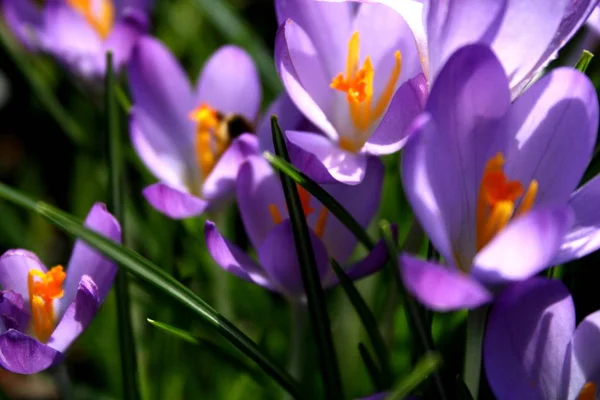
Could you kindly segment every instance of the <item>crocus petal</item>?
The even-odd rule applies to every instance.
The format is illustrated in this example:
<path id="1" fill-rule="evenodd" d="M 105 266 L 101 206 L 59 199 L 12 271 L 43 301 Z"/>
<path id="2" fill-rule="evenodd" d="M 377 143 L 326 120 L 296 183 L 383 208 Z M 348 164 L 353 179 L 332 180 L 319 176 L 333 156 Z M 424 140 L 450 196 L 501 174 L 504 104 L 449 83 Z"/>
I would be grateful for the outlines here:
<path id="1" fill-rule="evenodd" d="M 128 71 L 129 81 L 136 113 L 141 113 L 150 123 L 138 125 L 148 145 L 159 158 L 168 160 L 180 158 L 186 162 L 188 166 L 194 165 L 194 135 L 195 125 L 188 119 L 188 114 L 195 106 L 191 86 L 183 70 L 175 58 L 165 46 L 157 40 L 149 37 L 144 37 L 139 39 L 131 58 Z M 147 124 L 153 131 L 145 131 Z M 148 166 L 152 169 L 158 169 L 159 166 Z"/>
<path id="2" fill-rule="evenodd" d="M 31 50 L 37 50 L 40 44 L 40 40 L 39 33 L 43 26 L 43 17 L 41 11 L 33 1 L 25 0 L 4 0 L 0 5 L 3 15 L 8 26 L 21 43 Z"/>
<path id="3" fill-rule="evenodd" d="M 344 70 L 345 66 L 347 48 L 346 43 L 350 39 L 353 14 L 353 5 L 347 2 L 340 4 L 330 4 L 309 0 L 275 0 L 275 7 L 279 25 L 287 24 L 286 20 L 291 20 L 303 30 L 314 44 L 316 51 L 322 59 L 328 75 L 331 79 Z"/>
<path id="4" fill-rule="evenodd" d="M 99 288 L 90 276 L 84 275 L 81 278 L 74 298 L 64 313 L 62 318 L 56 327 L 49 340 L 48 345 L 56 350 L 60 352 L 64 352 L 78 336 L 82 334 L 91 322 L 96 314 L 98 310 L 102 300 L 100 296 Z"/>
<path id="5" fill-rule="evenodd" d="M 367 161 L 368 157 L 364 154 L 358 154 L 343 150 L 335 143 L 323 135 L 308 132 L 290 131 L 286 131 L 286 138 L 294 145 L 301 150 L 313 154 L 327 170 L 328 172 L 336 181 L 350 185 L 357 185 L 362 181 L 366 173 Z M 316 165 L 316 171 L 304 170 L 303 172 L 312 177 L 322 175 L 320 168 Z M 292 162 L 297 165 L 293 158 Z"/>
<path id="6" fill-rule="evenodd" d="M 157 183 L 149 186 L 143 190 L 143 194 L 147 201 L 158 211 L 173 219 L 182 219 L 200 215 L 207 209 L 208 202 L 187 192 L 175 188 L 165 183 Z"/>
<path id="7" fill-rule="evenodd" d="M 62 354 L 56 350 L 44 344 L 21 332 L 11 329 L 0 335 L 0 366 L 9 371 L 20 374 L 34 374 L 42 371 L 62 360 Z"/>
<path id="8" fill-rule="evenodd" d="M 425 101 L 428 92 L 427 83 L 424 74 L 420 74 L 415 77 L 410 79 L 400 86 L 391 101 L 388 110 L 381 121 L 378 127 L 364 146 L 364 150 L 369 153 L 375 155 L 384 155 L 393 153 L 400 150 L 404 145 L 408 139 L 409 128 L 416 118 L 424 109 Z"/>
<path id="9" fill-rule="evenodd" d="M 206 63 L 199 77 L 196 91 L 197 95 L 197 104 L 205 103 L 224 114 L 241 114 L 251 122 L 255 122 L 261 102 L 261 87 L 258 72 L 253 61 L 245 51 L 235 46 L 228 45 L 221 48 L 214 53 Z"/>
<path id="10" fill-rule="evenodd" d="M 83 276 L 87 276 L 96 284 L 100 302 L 102 302 L 110 290 L 117 270 L 115 262 L 100 253 L 81 240 L 78 240 L 75 244 L 71 257 L 68 264 L 67 275 L 64 285 L 65 294 L 60 301 L 63 312 L 74 300 L 80 287 L 80 283 Z M 107 210 L 105 205 L 100 203 L 96 203 L 89 212 L 84 223 L 84 226 L 101 234 L 109 239 L 119 243 L 121 242 L 121 229 L 119 223 Z"/>
<path id="11" fill-rule="evenodd" d="M 238 206 L 246 232 L 254 248 L 258 249 L 275 224 L 269 208 L 271 204 L 280 212 L 283 219 L 286 214 L 286 203 L 279 178 L 265 159 L 257 156 L 250 156 L 239 170 L 236 188 Z"/>
<path id="12" fill-rule="evenodd" d="M 18 294 L 25 299 L 29 299 L 28 282 L 28 275 L 30 270 L 40 270 L 46 273 L 47 269 L 35 254 L 29 251 L 21 249 L 9 250 L 0 257 L 0 286 L 5 290 L 11 290 Z"/>
<path id="13" fill-rule="evenodd" d="M 271 230 L 258 250 L 258 256 L 261 265 L 270 277 L 270 280 L 278 290 L 287 295 L 296 298 L 304 295 L 304 287 L 302 279 L 301 268 L 299 264 L 290 220 L 287 219 Z M 322 282 L 329 270 L 327 250 L 319 238 L 310 230 L 310 235 L 317 269 Z"/>
<path id="14" fill-rule="evenodd" d="M 126 65 L 132 53 L 134 47 L 138 40 L 148 29 L 148 20 L 147 16 L 138 10 L 129 9 L 117 23 L 113 28 L 110 34 L 103 43 L 103 50 L 101 56 L 105 61 L 105 55 L 107 51 L 111 51 L 113 55 L 113 64 L 116 71 L 120 71 L 122 67 Z M 105 67 L 98 72 L 104 73 Z M 104 62 L 100 64 L 104 66 Z"/>
<path id="15" fill-rule="evenodd" d="M 98 69 L 98 56 L 101 52 L 102 46 L 100 37 L 83 16 L 73 8 L 61 2 L 49 2 L 44 9 L 44 28 L 40 36 L 43 47 L 63 62 L 76 73 L 85 77 L 95 74 Z"/>
<path id="16" fill-rule="evenodd" d="M 258 140 L 256 136 L 251 134 L 244 134 L 235 139 L 221 157 L 202 185 L 202 189 L 203 197 L 212 201 L 216 199 L 221 199 L 225 198 L 231 194 L 235 193 L 235 184 L 239 169 L 243 162 L 251 155 L 258 155 Z"/>
<path id="17" fill-rule="evenodd" d="M 560 249 L 551 264 L 554 265 L 564 263 L 584 256 L 596 250 L 600 247 L 600 207 L 598 207 L 600 199 L 600 176 L 596 176 L 573 194 L 569 201 L 569 205 L 574 214 L 574 221 L 571 227 L 563 239 Z"/>
<path id="18" fill-rule="evenodd" d="M 571 210 L 566 207 L 557 207 L 555 208 L 536 209 L 510 223 L 506 228 L 499 232 L 495 238 L 478 253 L 473 262 L 472 274 L 487 283 L 502 283 L 507 281 L 524 280 L 536 274 L 550 265 L 562 242 L 563 237 L 571 226 L 573 218 Z"/>
<path id="19" fill-rule="evenodd" d="M 214 261 L 223 269 L 245 280 L 273 290 L 273 286 L 268 280 L 265 273 L 244 251 L 221 235 L 213 222 L 207 221 L 205 224 L 205 239 L 207 248 Z"/>
<path id="20" fill-rule="evenodd" d="M 409 155 L 408 145 L 403 156 L 411 161 L 404 163 L 404 170 L 417 169 L 427 176 L 432 196 L 437 203 L 442 218 L 422 223 L 427 234 L 445 225 L 454 252 L 444 253 L 446 258 L 455 254 L 460 264 L 466 265 L 471 261 L 475 248 L 475 227 L 476 207 L 480 181 L 486 162 L 502 148 L 507 135 L 495 127 L 509 109 L 510 97 L 506 76 L 496 57 L 488 47 L 473 44 L 457 51 L 449 60 L 435 81 L 425 108 L 432 115 L 433 123 L 420 122 L 413 133 L 420 136 L 421 144 L 415 144 L 416 155 Z M 414 208 L 416 203 L 423 203 L 424 199 L 419 199 L 420 193 L 416 192 L 409 197 Z M 446 252 L 449 248 L 439 248 L 440 252 Z M 406 183 L 407 191 L 414 191 Z"/>
<path id="21" fill-rule="evenodd" d="M 562 399 L 566 398 L 561 391 L 561 376 L 568 344 L 575 327 L 575 312 L 572 299 L 564 285 L 559 281 L 539 278 L 532 279 L 509 286 L 496 300 L 489 316 L 484 341 L 484 365 L 491 388 L 498 399 Z"/>
<path id="22" fill-rule="evenodd" d="M 23 297 L 19 294 L 10 289 L 1 291 L 0 292 L 0 333 L 5 330 L 12 329 L 20 331 L 25 331 L 30 317 L 29 313 L 27 310 Z M 3 325 L 4 329 L 1 328 Z"/>
<path id="23" fill-rule="evenodd" d="M 536 205 L 565 203 L 581 179 L 591 158 L 598 130 L 598 102 L 595 88 L 589 79 L 578 71 L 568 68 L 560 68 L 552 71 L 525 91 L 515 102 L 511 108 L 507 124 L 503 129 L 511 135 L 515 133 L 515 140 L 506 155 L 505 171 L 508 176 L 521 182 L 525 187 L 533 178 L 538 181 L 539 189 L 536 199 Z"/>
<path id="24" fill-rule="evenodd" d="M 596 311 L 585 318 L 576 328 L 571 340 L 570 353 L 571 369 L 568 384 L 568 399 L 576 399 L 583 386 L 587 382 L 598 382 L 600 378 L 600 311 Z"/>
<path id="25" fill-rule="evenodd" d="M 327 103 L 325 98 L 316 99 L 311 97 L 318 92 L 324 95 L 333 91 L 327 87 L 320 89 L 315 89 L 315 93 L 309 93 L 299 75 L 292 58 L 292 52 L 288 45 L 288 36 L 297 37 L 292 43 L 303 47 L 295 48 L 297 59 L 305 58 L 314 55 L 316 50 L 310 48 L 310 42 L 303 31 L 301 27 L 288 20 L 279 29 L 276 36 L 275 47 L 275 63 L 278 73 L 287 92 L 290 97 L 301 112 L 327 135 L 333 139 L 338 139 L 338 133 L 325 113 L 321 108 L 318 102 Z M 312 66 L 315 70 L 322 67 L 318 66 Z M 303 63 L 304 67 L 308 67 L 308 63 Z M 324 80 L 323 76 L 320 81 Z"/>
<path id="26" fill-rule="evenodd" d="M 404 284 L 409 292 L 413 294 L 422 304 L 431 309 L 438 311 L 449 311 L 464 308 L 473 309 L 492 300 L 492 294 L 474 278 L 458 270 L 449 267 L 418 259 L 409 255 L 402 255 L 400 259 L 400 269 Z"/>
<path id="27" fill-rule="evenodd" d="M 337 183 L 321 186 L 346 209 L 365 230 L 377 212 L 381 199 L 383 184 L 384 168 L 380 160 L 374 157 L 368 157 L 365 177 L 360 184 L 353 186 Z M 340 265 L 344 265 L 352 253 L 357 241 L 353 233 L 332 214 L 328 214 L 324 231 L 321 238 L 325 245 L 331 257 L 335 259 Z M 315 198 L 313 207 L 317 210 L 308 217 L 311 226 L 315 227 L 322 207 Z"/>
<path id="28" fill-rule="evenodd" d="M 380 270 L 389 259 L 387 247 L 384 241 L 382 240 L 370 251 L 366 257 L 345 268 L 346 274 L 353 280 L 358 280 L 368 276 Z"/>

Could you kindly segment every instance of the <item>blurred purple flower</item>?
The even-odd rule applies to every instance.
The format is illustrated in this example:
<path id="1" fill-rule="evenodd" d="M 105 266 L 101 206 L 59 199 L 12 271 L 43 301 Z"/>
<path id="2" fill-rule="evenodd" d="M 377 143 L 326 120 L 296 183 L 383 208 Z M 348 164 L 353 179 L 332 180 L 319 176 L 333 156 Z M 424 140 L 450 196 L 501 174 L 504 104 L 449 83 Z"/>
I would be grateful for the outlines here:
<path id="1" fill-rule="evenodd" d="M 2 10 L 8 25 L 19 40 L 31 50 L 39 50 L 51 54 L 76 74 L 90 80 L 104 76 L 106 67 L 106 52 L 112 51 L 115 68 L 118 72 L 127 63 L 134 45 L 138 38 L 148 30 L 148 14 L 152 0 L 47 0 L 43 6 L 38 5 L 36 0 L 2 0 Z"/>
<path id="2" fill-rule="evenodd" d="M 296 157 L 313 157 L 304 172 L 324 183 L 336 181 L 356 185 L 364 179 L 369 154 L 380 155 L 397 151 L 405 141 L 404 130 L 399 127 L 374 132 L 388 107 L 395 92 L 399 88 L 398 101 L 402 103 L 402 112 L 408 121 L 422 110 L 426 88 L 413 34 L 403 18 L 382 5 L 371 4 L 358 7 L 350 3 L 330 4 L 307 0 L 276 0 L 276 10 L 280 27 L 276 37 L 275 52 L 276 67 L 288 94 L 298 108 L 323 134 L 312 131 L 287 130 L 286 135 L 293 147 L 292 160 L 296 165 Z"/>
<path id="3" fill-rule="evenodd" d="M 60 265 L 48 271 L 35 254 L 25 250 L 9 250 L 0 257 L 0 286 L 3 290 L 0 294 L 0 366 L 12 372 L 22 374 L 34 374 L 50 367 L 61 360 L 65 351 L 89 325 L 110 289 L 116 272 L 116 265 L 81 241 L 77 241 L 73 250 L 66 274 Z M 121 231 L 118 223 L 102 204 L 95 204 L 86 218 L 85 225 L 115 241 L 121 241 Z"/>
<path id="4" fill-rule="evenodd" d="M 246 252 L 222 236 L 212 222 L 206 221 L 205 236 L 209 252 L 218 265 L 241 278 L 296 299 L 302 297 L 304 292 L 300 269 L 297 258 L 292 230 L 279 177 L 262 157 L 252 156 L 240 168 L 237 184 L 237 201 L 244 225 L 251 243 L 257 252 L 258 262 L 249 257 Z M 310 230 L 317 265 L 324 288 L 337 284 L 337 280 L 329 264 L 330 256 L 343 266 L 347 263 L 357 242 L 353 234 L 304 189 L 298 189 Z M 324 189 L 337 199 L 356 219 L 365 228 L 376 214 L 382 192 L 383 166 L 377 159 L 371 159 L 365 180 L 355 187 L 337 183 L 323 185 Z M 387 260 L 385 246 L 381 243 L 364 259 L 346 267 L 346 273 L 353 279 L 359 279 L 378 270 Z"/>
<path id="5" fill-rule="evenodd" d="M 153 207 L 171 218 L 185 218 L 202 214 L 208 207 L 227 199 L 235 190 L 235 181 L 239 167 L 248 155 L 258 153 L 258 140 L 255 135 L 243 132 L 253 132 L 261 100 L 261 86 L 254 63 L 244 51 L 234 46 L 223 46 L 208 60 L 201 73 L 195 89 L 190 83 L 185 73 L 169 50 L 156 39 L 145 37 L 140 40 L 134 50 L 129 68 L 129 79 L 134 102 L 130 119 L 130 135 L 135 149 L 148 168 L 160 181 L 146 188 L 143 193 Z"/>
<path id="6" fill-rule="evenodd" d="M 423 114 L 415 122 L 403 156 L 402 173 L 406 194 L 417 218 L 448 266 L 426 261 L 407 255 L 401 256 L 401 269 L 407 288 L 426 306 L 439 310 L 476 307 L 491 300 L 494 288 L 511 281 L 523 280 L 550 266 L 581 257 L 600 247 L 600 178 L 596 177 L 575 192 L 591 158 L 598 132 L 598 102 L 594 87 L 587 77 L 574 69 L 562 68 L 554 70 L 530 87 L 512 105 L 508 80 L 501 64 L 489 47 L 478 45 L 470 45 L 456 52 L 448 61 L 434 84 Z"/>
<path id="7" fill-rule="evenodd" d="M 500 294 L 490 313 L 484 340 L 484 361 L 486 373 L 493 392 L 498 400 L 553 399 L 584 400 L 597 399 L 600 380 L 600 310 L 590 314 L 576 327 L 576 316 L 573 301 L 567 289 L 560 281 L 541 278 L 533 278 L 526 281 L 513 284 Z"/>

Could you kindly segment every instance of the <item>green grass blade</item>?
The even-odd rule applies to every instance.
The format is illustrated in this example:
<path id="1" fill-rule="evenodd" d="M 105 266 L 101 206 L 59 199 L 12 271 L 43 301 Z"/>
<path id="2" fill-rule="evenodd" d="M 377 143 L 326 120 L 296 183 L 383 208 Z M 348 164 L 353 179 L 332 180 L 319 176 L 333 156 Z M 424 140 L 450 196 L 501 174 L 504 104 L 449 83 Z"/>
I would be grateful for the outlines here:
<path id="1" fill-rule="evenodd" d="M 369 375 L 374 386 L 378 392 L 384 390 L 385 386 L 381 380 L 381 372 L 374 361 L 365 345 L 363 343 L 359 343 L 358 349 L 361 357 Z"/>
<path id="2" fill-rule="evenodd" d="M 346 209 L 326 191 L 308 177 L 293 166 L 290 162 L 265 151 L 264 156 L 271 165 L 280 172 L 286 175 L 305 189 L 313 196 L 319 200 L 341 223 L 345 225 L 366 248 L 373 249 L 375 245 L 373 241 L 362 227 Z"/>
<path id="3" fill-rule="evenodd" d="M 107 124 L 107 145 L 108 151 L 110 196 L 108 206 L 121 225 L 123 241 L 127 245 L 127 237 L 124 210 L 124 181 L 123 152 L 121 147 L 120 122 L 116 96 L 116 85 L 113 67 L 113 60 L 112 53 L 108 52 L 106 58 L 107 71 L 105 81 L 105 116 Z M 136 350 L 132 327 L 128 277 L 125 271 L 119 268 L 115 280 L 117 314 L 123 393 L 125 399 L 134 400 L 140 399 Z"/>
<path id="4" fill-rule="evenodd" d="M 303 284 L 306 295 L 314 335 L 317 343 L 318 353 L 324 384 L 326 399 L 343 399 L 342 387 L 337 358 L 333 341 L 327 308 L 313 250 L 308 227 L 295 182 L 284 173 L 280 173 L 280 176 L 293 231 L 296 250 L 300 267 Z M 271 122 L 274 146 L 278 156 L 287 161 L 289 158 L 283 134 L 277 122 L 277 118 L 273 116 Z"/>
<path id="5" fill-rule="evenodd" d="M 426 353 L 419 361 L 411 373 L 405 378 L 399 384 L 388 398 L 388 400 L 401 400 L 405 398 L 434 372 L 438 369 L 441 364 L 441 356 L 437 353 Z"/>
<path id="6" fill-rule="evenodd" d="M 35 201 L 12 188 L 0 182 L 0 197 L 26 209 L 37 213 L 62 230 L 80 238 L 99 251 L 115 261 L 130 273 L 181 304 L 192 311 L 216 331 L 252 360 L 293 396 L 298 399 L 303 398 L 297 382 L 265 355 L 261 351 L 255 343 L 197 295 L 161 268 L 134 251 L 126 248 L 83 226 L 80 220 L 43 202 Z"/>
<path id="7" fill-rule="evenodd" d="M 421 353 L 426 354 L 434 352 L 434 345 L 430 330 L 426 329 L 426 325 L 422 316 L 421 308 L 416 301 L 406 290 L 402 282 L 399 270 L 397 248 L 389 221 L 381 221 L 380 226 L 381 235 L 385 242 L 389 253 L 390 258 L 389 265 L 393 269 L 392 273 L 396 280 L 396 285 L 404 304 L 409 324 L 415 331 L 419 341 L 415 344 L 417 348 L 421 349 Z M 447 399 L 439 374 L 434 373 L 434 382 L 438 393 L 439 399 Z"/>
<path id="8" fill-rule="evenodd" d="M 250 54 L 257 65 L 263 83 L 268 93 L 269 97 L 273 97 L 281 91 L 281 85 L 278 74 L 275 69 L 272 54 L 260 36 L 254 32 L 250 25 L 241 17 L 237 14 L 234 8 L 227 1 L 221 0 L 195 0 L 195 3 L 199 10 L 207 16 L 217 30 L 231 42 L 240 46 L 246 50 Z"/>
<path id="9" fill-rule="evenodd" d="M 594 56 L 594 54 L 587 50 L 583 50 L 581 55 L 578 61 L 574 67 L 583 73 L 585 73 L 586 72 L 588 67 Z"/>
<path id="10" fill-rule="evenodd" d="M 392 374 L 388 355 L 389 351 L 386 347 L 385 343 L 378 328 L 378 324 L 373 314 L 358 291 L 349 277 L 345 273 L 339 264 L 335 260 L 331 259 L 331 264 L 333 269 L 336 274 L 341 285 L 357 313 L 366 331 L 378 361 L 379 369 L 381 373 L 381 385 L 380 389 L 390 389 L 392 382 Z"/>
<path id="11" fill-rule="evenodd" d="M 91 139 L 84 129 L 70 116 L 68 111 L 62 107 L 59 101 L 44 81 L 36 71 L 23 52 L 14 41 L 4 24 L 0 22 L 0 42 L 25 79 L 31 90 L 32 94 L 36 99 L 52 117 L 60 127 L 70 138 L 74 143 L 80 146 L 90 146 Z"/>

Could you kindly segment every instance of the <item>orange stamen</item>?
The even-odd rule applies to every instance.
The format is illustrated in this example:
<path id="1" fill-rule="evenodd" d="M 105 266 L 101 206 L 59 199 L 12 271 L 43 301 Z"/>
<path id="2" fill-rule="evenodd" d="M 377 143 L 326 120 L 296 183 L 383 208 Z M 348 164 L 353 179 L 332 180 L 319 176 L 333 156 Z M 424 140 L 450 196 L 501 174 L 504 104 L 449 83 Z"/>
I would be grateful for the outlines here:
<path id="1" fill-rule="evenodd" d="M 203 177 L 208 176 L 227 147 L 229 143 L 229 138 L 225 136 L 219 131 L 218 127 L 221 121 L 221 117 L 218 112 L 206 104 L 202 104 L 188 114 L 189 119 L 197 123 L 195 144 L 196 160 L 199 168 Z"/>
<path id="2" fill-rule="evenodd" d="M 41 342 L 46 343 L 54 330 L 55 324 L 54 306 L 53 301 L 63 297 L 64 293 L 62 286 L 66 276 L 63 270 L 62 266 L 56 266 L 46 273 L 39 270 L 30 270 L 28 274 L 28 288 L 32 313 L 33 330 L 36 336 Z"/>
<path id="3" fill-rule="evenodd" d="M 382 117 L 392 98 L 400 75 L 402 63 L 400 50 L 395 53 L 395 64 L 385 87 L 373 108 L 373 87 L 375 71 L 370 57 L 366 57 L 363 66 L 359 69 L 360 45 L 359 32 L 354 32 L 349 42 L 345 73 L 340 73 L 331 80 L 330 87 L 346 93 L 351 118 L 354 125 L 359 131 L 358 137 L 352 141 L 352 147 L 347 143 L 340 141 L 340 146 L 346 150 L 357 151 L 363 146 L 367 139 L 366 135 L 370 126 Z"/>
<path id="4" fill-rule="evenodd" d="M 508 180 L 504 172 L 504 158 L 502 154 L 498 153 L 488 161 L 481 181 L 477 203 L 476 220 L 476 227 L 477 231 L 476 240 L 477 251 L 486 245 L 506 226 L 513 216 L 520 215 L 529 211 L 533 206 L 538 190 L 538 183 L 534 179 L 529 185 L 527 191 L 524 195 L 521 182 Z M 522 196 L 521 203 L 515 214 L 515 204 Z"/>
<path id="5" fill-rule="evenodd" d="M 305 217 L 307 217 L 314 213 L 316 209 L 310 205 L 311 197 L 309 192 L 297 184 L 297 188 L 301 204 Z M 320 211 L 314 228 L 315 234 L 319 237 L 323 236 L 326 225 L 328 214 L 328 210 L 323 206 Z M 268 207 L 273 223 L 277 225 L 284 221 L 277 205 L 270 203 Z"/>
<path id="6" fill-rule="evenodd" d="M 577 400 L 596 400 L 597 386 L 595 383 L 591 382 L 587 382 L 583 387 L 579 394 L 577 398 Z"/>
<path id="7" fill-rule="evenodd" d="M 69 5 L 86 18 L 87 21 L 102 39 L 106 39 L 112 30 L 115 20 L 115 12 L 112 0 L 67 0 Z"/>

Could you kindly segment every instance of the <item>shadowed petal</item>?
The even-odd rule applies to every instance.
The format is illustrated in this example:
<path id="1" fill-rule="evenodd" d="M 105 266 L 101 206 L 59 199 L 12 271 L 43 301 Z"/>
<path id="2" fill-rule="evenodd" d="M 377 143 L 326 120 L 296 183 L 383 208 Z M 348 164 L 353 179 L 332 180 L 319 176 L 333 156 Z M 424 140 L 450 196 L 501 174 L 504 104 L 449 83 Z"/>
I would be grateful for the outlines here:
<path id="1" fill-rule="evenodd" d="M 351 185 L 356 185 L 362 181 L 365 175 L 367 163 L 367 155 L 358 153 L 360 154 L 353 153 L 340 149 L 338 145 L 323 135 L 308 132 L 286 131 L 286 138 L 299 149 L 312 154 L 319 160 L 333 178 L 339 182 Z M 307 170 L 301 171 L 312 177 L 322 175 L 318 164 L 315 171 Z M 292 159 L 293 163 L 298 164 Z"/>
<path id="2" fill-rule="evenodd" d="M 137 41 L 142 35 L 148 31 L 149 22 L 147 16 L 139 10 L 129 9 L 113 28 L 109 36 L 103 43 L 103 49 L 101 57 L 105 58 L 105 53 L 110 50 L 113 54 L 113 63 L 115 71 L 120 71 L 128 62 Z M 103 74 L 105 70 L 105 63 L 100 64 L 104 67 L 98 72 Z"/>
<path id="3" fill-rule="evenodd" d="M 235 139 L 223 154 L 211 172 L 203 183 L 202 189 L 203 197 L 210 200 L 221 199 L 227 197 L 235 192 L 235 184 L 239 169 L 243 162 L 251 155 L 259 155 L 258 146 L 258 140 L 256 136 L 252 134 L 243 134 Z"/>
<path id="4" fill-rule="evenodd" d="M 413 294 L 422 304 L 431 309 L 438 311 L 446 311 L 457 310 L 462 308 L 473 309 L 492 300 L 492 294 L 474 278 L 458 270 L 449 267 L 418 259 L 409 255 L 401 255 L 400 260 L 400 268 L 404 284 L 409 292 Z"/>
<path id="5" fill-rule="evenodd" d="M 47 269 L 35 254 L 29 251 L 21 249 L 7 250 L 0 258 L 0 287 L 5 290 L 11 290 L 18 294 L 24 299 L 29 299 L 28 282 L 28 274 L 30 270 L 40 270 L 46 273 Z"/>
<path id="6" fill-rule="evenodd" d="M 223 237 L 218 230 L 213 222 L 207 221 L 205 224 L 205 238 L 208 251 L 215 262 L 223 269 L 243 279 L 267 288 L 273 290 L 273 286 L 260 266 L 255 263 L 243 250 Z"/>
<path id="7" fill-rule="evenodd" d="M 569 398 L 576 398 L 583 386 L 587 382 L 598 382 L 600 378 L 600 311 L 596 311 L 585 318 L 576 328 L 571 341 L 570 351 L 571 373 L 569 377 L 568 388 Z"/>
<path id="8" fill-rule="evenodd" d="M 182 219 L 197 216 L 202 214 L 208 206 L 208 202 L 191 194 L 163 183 L 157 183 L 149 186 L 143 190 L 143 194 L 147 201 L 158 211 L 173 219 Z"/>
<path id="9" fill-rule="evenodd" d="M 0 333 L 5 330 L 14 329 L 22 332 L 26 330 L 30 316 L 22 296 L 11 289 L 0 291 Z"/>
<path id="10" fill-rule="evenodd" d="M 43 16 L 41 11 L 32 0 L 4 0 L 0 5 L 4 18 L 8 26 L 21 43 L 30 50 L 37 50 L 41 44 L 40 31 L 43 27 Z"/>
<path id="11" fill-rule="evenodd" d="M 301 268 L 299 264 L 290 220 L 288 218 L 271 230 L 258 250 L 258 255 L 261 265 L 270 277 L 270 280 L 277 289 L 288 296 L 295 297 L 301 297 L 304 293 L 304 287 L 302 279 Z M 329 270 L 327 250 L 319 238 L 310 230 L 311 240 L 318 272 L 322 282 Z"/>
<path id="12" fill-rule="evenodd" d="M 597 206 L 600 204 L 600 176 L 596 176 L 573 194 L 569 201 L 569 205 L 574 214 L 574 222 L 565 236 L 559 251 L 551 264 L 553 265 L 560 264 L 582 257 L 594 251 L 600 247 L 600 207 Z"/>
<path id="13" fill-rule="evenodd" d="M 12 329 L 0 335 L 0 366 L 11 372 L 21 374 L 34 374 L 42 371 L 62 360 L 62 354 L 56 350 L 44 344 L 21 332 Z"/>
<path id="14" fill-rule="evenodd" d="M 243 115 L 249 122 L 255 123 L 261 101 L 261 89 L 260 80 L 254 62 L 244 50 L 235 46 L 228 45 L 222 47 L 213 54 L 206 63 L 199 77 L 196 90 L 197 105 L 204 103 L 224 114 L 234 113 Z"/>
<path id="15" fill-rule="evenodd" d="M 389 256 L 386 245 L 384 241 L 380 241 L 373 250 L 370 251 L 366 257 L 345 268 L 346 275 L 354 280 L 358 280 L 368 276 L 380 270 L 389 260 Z"/>
<path id="16" fill-rule="evenodd" d="M 510 135 L 515 135 L 515 139 L 507 152 L 505 171 L 508 176 L 527 185 L 533 179 L 538 180 L 539 190 L 536 199 L 536 205 L 559 204 L 566 202 L 579 183 L 590 161 L 598 132 L 598 101 L 594 86 L 585 75 L 576 70 L 568 68 L 559 68 L 552 71 L 525 91 L 513 104 L 506 125 L 502 128 Z"/>
<path id="17" fill-rule="evenodd" d="M 427 83 L 424 74 L 420 74 L 415 77 L 410 79 L 400 86 L 392 99 L 388 109 L 378 127 L 369 139 L 364 146 L 364 150 L 370 154 L 379 155 L 390 154 L 400 150 L 404 145 L 408 139 L 409 128 L 416 118 L 424 110 L 425 100 L 428 92 Z"/>
<path id="18" fill-rule="evenodd" d="M 524 400 L 533 399 L 565 399 L 565 394 L 561 392 L 561 377 L 568 345 L 575 328 L 575 312 L 572 299 L 564 285 L 559 281 L 540 278 L 534 278 L 509 286 L 497 299 L 489 315 L 484 342 L 484 365 L 491 388 L 498 399 Z"/>
<path id="19" fill-rule="evenodd" d="M 98 287 L 89 275 L 83 275 L 79 283 L 74 300 L 70 303 L 60 321 L 56 327 L 49 340 L 48 345 L 60 352 L 64 353 L 74 340 L 84 332 L 93 319 L 97 312 L 102 301 Z"/>

